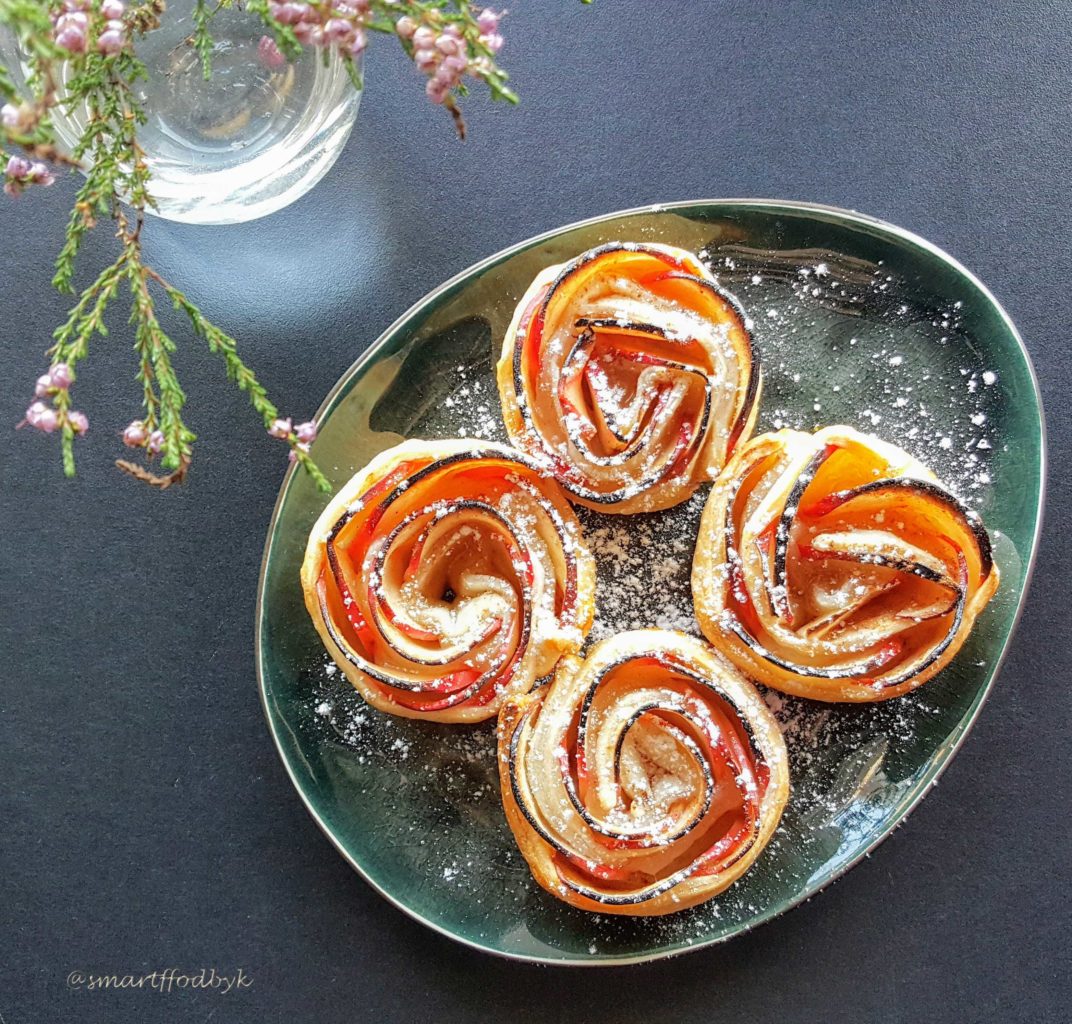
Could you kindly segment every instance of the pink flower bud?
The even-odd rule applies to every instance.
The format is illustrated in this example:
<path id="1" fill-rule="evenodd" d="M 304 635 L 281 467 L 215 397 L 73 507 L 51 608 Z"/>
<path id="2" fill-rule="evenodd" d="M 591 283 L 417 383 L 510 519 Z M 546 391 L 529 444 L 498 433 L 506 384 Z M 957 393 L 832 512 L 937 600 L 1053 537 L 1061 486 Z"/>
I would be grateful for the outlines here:
<path id="1" fill-rule="evenodd" d="M 54 365 L 50 368 L 49 375 L 52 385 L 59 389 L 68 389 L 73 382 L 74 376 L 68 364 L 63 361 Z"/>
<path id="2" fill-rule="evenodd" d="M 433 70 L 436 66 L 438 62 L 436 51 L 428 49 L 419 49 L 414 52 L 413 58 L 417 67 L 422 71 L 427 72 Z"/>
<path id="3" fill-rule="evenodd" d="M 396 30 L 398 35 L 404 39 L 408 39 L 412 38 L 418 27 L 417 21 L 409 16 L 402 16 L 396 23 Z"/>
<path id="4" fill-rule="evenodd" d="M 318 20 L 318 12 L 311 4 L 303 2 L 295 2 L 292 6 L 297 9 L 299 22 L 316 23 Z"/>
<path id="5" fill-rule="evenodd" d="M 12 156 L 8 161 L 6 168 L 6 175 L 14 179 L 20 179 L 28 177 L 31 174 L 33 166 L 30 161 L 20 156 Z"/>
<path id="6" fill-rule="evenodd" d="M 34 402 L 26 412 L 26 421 L 32 426 L 46 433 L 54 432 L 58 424 L 58 418 L 55 410 L 41 402 Z"/>
<path id="7" fill-rule="evenodd" d="M 22 115 L 20 108 L 10 103 L 5 103 L 0 109 L 0 123 L 5 128 L 14 131 L 21 127 Z"/>
<path id="8" fill-rule="evenodd" d="M 280 68 L 286 63 L 286 59 L 271 36 L 263 35 L 258 42 L 258 57 L 263 66 L 272 70 Z"/>
<path id="9" fill-rule="evenodd" d="M 436 49 L 441 53 L 445 55 L 452 55 L 458 52 L 459 48 L 459 40 L 452 36 L 443 34 L 439 36 L 436 41 Z"/>
<path id="10" fill-rule="evenodd" d="M 61 14 L 56 23 L 56 28 L 57 32 L 61 32 L 67 29 L 74 29 L 83 34 L 85 33 L 88 27 L 88 19 L 87 14 L 80 12 Z"/>
<path id="11" fill-rule="evenodd" d="M 291 450 L 287 451 L 286 458 L 286 462 L 298 462 L 298 451 L 304 451 L 308 456 L 309 452 L 309 444 L 296 444 Z M 295 452 L 294 447 L 299 450 Z"/>
<path id="12" fill-rule="evenodd" d="M 64 0 L 63 8 L 69 12 L 82 11 L 86 10 L 88 6 L 88 0 Z"/>
<path id="13" fill-rule="evenodd" d="M 80 53 L 85 50 L 86 42 L 85 33 L 74 28 L 67 28 L 59 32 L 55 37 L 55 41 L 58 46 L 72 53 Z"/>
<path id="14" fill-rule="evenodd" d="M 351 55 L 356 58 L 364 51 L 367 45 L 367 37 L 364 29 L 358 27 L 354 29 L 354 37 L 351 43 L 350 48 Z"/>
<path id="15" fill-rule="evenodd" d="M 126 43 L 125 33 L 109 29 L 100 34 L 97 41 L 97 48 L 99 52 L 105 55 L 113 55 L 122 51 Z"/>
<path id="16" fill-rule="evenodd" d="M 134 420 L 123 430 L 123 443 L 129 447 L 135 448 L 141 447 L 146 443 L 147 437 L 147 433 L 144 425 L 142 421 Z"/>
<path id="17" fill-rule="evenodd" d="M 301 21 L 293 26 L 293 30 L 298 40 L 305 45 L 316 46 L 322 45 L 323 41 L 323 31 L 320 26 L 306 21 Z"/>
<path id="18" fill-rule="evenodd" d="M 296 436 L 299 442 L 303 444 L 311 444 L 317 438 L 317 425 L 312 420 L 298 425 L 295 429 Z"/>
<path id="19" fill-rule="evenodd" d="M 443 67 L 445 67 L 459 77 L 468 67 L 469 62 L 467 57 L 460 54 L 456 54 L 445 58 L 443 62 Z"/>
<path id="20" fill-rule="evenodd" d="M 67 414 L 68 422 L 76 434 L 83 435 L 88 431 L 89 427 L 88 417 L 83 412 L 77 411 L 73 411 Z"/>
<path id="21" fill-rule="evenodd" d="M 340 42 L 349 39 L 352 33 L 353 29 L 352 23 L 342 18 L 331 18 L 325 24 L 323 30 L 325 38 L 331 41 Z"/>
<path id="22" fill-rule="evenodd" d="M 100 8 L 100 12 L 102 16 L 109 20 L 117 20 L 122 18 L 126 10 L 125 4 L 120 0 L 102 0 Z"/>
<path id="23" fill-rule="evenodd" d="M 502 15 L 489 8 L 485 8 L 478 16 L 477 21 L 478 28 L 482 34 L 489 35 L 496 33 Z"/>
<path id="24" fill-rule="evenodd" d="M 414 47 L 419 50 L 433 48 L 437 37 L 435 32 L 430 28 L 426 26 L 419 26 L 413 34 L 412 40 Z"/>
<path id="25" fill-rule="evenodd" d="M 47 396 L 52 385 L 52 380 L 50 374 L 43 374 L 37 380 L 35 386 L 35 397 L 40 398 Z"/>
<path id="26" fill-rule="evenodd" d="M 441 31 L 442 35 L 452 36 L 459 39 L 462 38 L 463 33 L 460 25 L 456 22 L 449 22 Z"/>
<path id="27" fill-rule="evenodd" d="M 46 164 L 40 162 L 36 162 L 31 166 L 30 175 L 30 180 L 35 184 L 45 187 L 50 186 L 54 183 L 55 179 L 53 174 Z"/>
<path id="28" fill-rule="evenodd" d="M 267 430 L 271 437 L 282 439 L 287 439 L 292 431 L 292 422 L 290 418 L 276 418 Z"/>
<path id="29" fill-rule="evenodd" d="M 445 82 L 437 77 L 430 78 L 426 84 L 426 95 L 434 102 L 440 104 L 444 102 L 449 91 L 449 85 Z"/>
<path id="30" fill-rule="evenodd" d="M 154 455 L 158 454 L 163 450 L 165 443 L 165 438 L 163 432 L 158 429 L 149 434 L 147 445 L 149 452 Z"/>
<path id="31" fill-rule="evenodd" d="M 501 50 L 504 43 L 504 39 L 502 35 L 497 33 L 486 35 L 481 35 L 480 40 L 493 54 L 497 53 Z"/>
<path id="32" fill-rule="evenodd" d="M 286 2 L 281 5 L 275 15 L 276 19 L 284 24 L 295 24 L 299 22 L 309 8 L 307 4 L 292 2 Z"/>

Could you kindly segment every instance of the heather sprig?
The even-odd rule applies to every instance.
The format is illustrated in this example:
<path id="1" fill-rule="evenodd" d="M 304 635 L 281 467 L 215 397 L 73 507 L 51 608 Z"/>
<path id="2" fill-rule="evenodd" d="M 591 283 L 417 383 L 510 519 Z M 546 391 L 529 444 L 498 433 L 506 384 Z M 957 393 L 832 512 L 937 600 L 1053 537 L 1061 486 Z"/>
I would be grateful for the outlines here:
<path id="1" fill-rule="evenodd" d="M 185 478 L 196 438 L 183 419 L 186 397 L 171 361 L 177 346 L 158 316 L 157 302 L 163 298 L 184 318 L 193 336 L 222 360 L 228 378 L 246 395 L 269 435 L 287 443 L 290 455 L 325 492 L 331 485 L 309 456 L 317 425 L 284 417 L 240 355 L 236 340 L 206 318 L 194 302 L 145 262 L 141 240 L 147 212 L 153 209 L 150 163 L 138 139 L 146 118 L 135 85 L 148 74 L 133 44 L 167 17 L 165 0 L 0 0 L 0 24 L 15 35 L 29 68 L 25 92 L 17 88 L 9 69 L 0 66 L 0 170 L 5 192 L 13 196 L 54 183 L 54 167 L 73 164 L 84 172 L 55 265 L 54 287 L 73 295 L 77 260 L 86 235 L 104 220 L 113 222 L 118 253 L 83 291 L 54 335 L 49 370 L 38 379 L 23 425 L 60 435 L 64 472 L 75 473 L 75 441 L 89 431 L 89 419 L 73 406 L 72 391 L 93 339 L 108 337 L 108 317 L 114 305 L 126 299 L 133 333 L 141 411 L 122 431 L 123 444 L 140 452 L 145 461 L 116 460 L 121 469 L 162 489 Z M 358 89 L 360 59 L 372 33 L 392 35 L 425 78 L 426 96 L 449 111 L 460 136 L 466 131 L 458 103 L 474 82 L 483 82 L 494 99 L 518 102 L 495 58 L 503 44 L 500 26 L 503 13 L 461 0 L 244 0 L 244 9 L 260 18 L 266 28 L 257 55 L 271 68 L 298 57 L 307 46 L 320 50 L 324 60 L 340 60 Z M 198 53 L 206 79 L 211 75 L 213 17 L 239 0 L 196 0 L 192 34 L 184 41 Z M 85 111 L 80 137 L 70 153 L 59 147 L 51 114 Z M 157 458 L 163 474 L 150 469 Z"/>

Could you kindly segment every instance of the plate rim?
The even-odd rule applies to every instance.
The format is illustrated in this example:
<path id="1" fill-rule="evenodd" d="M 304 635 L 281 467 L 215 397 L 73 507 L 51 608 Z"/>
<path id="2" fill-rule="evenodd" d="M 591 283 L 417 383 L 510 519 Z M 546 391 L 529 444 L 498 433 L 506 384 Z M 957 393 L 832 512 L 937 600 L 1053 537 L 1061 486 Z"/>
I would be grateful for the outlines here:
<path id="1" fill-rule="evenodd" d="M 1008 636 L 988 681 L 965 714 L 960 730 L 936 770 L 920 779 L 902 798 L 900 813 L 865 850 L 840 865 L 835 873 L 813 888 L 806 887 L 786 905 L 767 910 L 730 933 L 681 946 L 625 956 L 571 955 L 557 958 L 503 950 L 459 934 L 423 916 L 377 883 L 339 841 L 307 796 L 285 752 L 269 706 L 263 659 L 264 593 L 269 560 L 283 504 L 299 467 L 293 463 L 284 474 L 269 523 L 257 582 L 254 631 L 254 660 L 261 707 L 280 762 L 306 810 L 340 855 L 373 891 L 413 920 L 466 947 L 506 960 L 558 967 L 617 967 L 669 959 L 727 942 L 801 906 L 844 875 L 883 844 L 902 825 L 950 765 L 972 729 L 1002 669 L 1022 617 L 1037 558 L 1043 522 L 1048 479 L 1048 435 L 1044 403 L 1033 361 L 1017 326 L 990 288 L 956 258 L 919 234 L 885 220 L 842 207 L 806 201 L 757 198 L 700 198 L 632 207 L 578 220 L 532 235 L 471 264 L 430 291 L 408 307 L 340 375 L 319 406 L 313 419 L 318 423 L 347 383 L 378 355 L 389 339 L 410 319 L 462 281 L 515 254 L 568 231 L 624 217 L 702 206 L 738 206 L 796 213 L 825 213 L 848 223 L 877 229 L 932 254 L 974 285 L 994 309 L 1020 350 L 1032 387 L 1039 416 L 1039 461 L 1040 479 L 1030 551 Z"/>

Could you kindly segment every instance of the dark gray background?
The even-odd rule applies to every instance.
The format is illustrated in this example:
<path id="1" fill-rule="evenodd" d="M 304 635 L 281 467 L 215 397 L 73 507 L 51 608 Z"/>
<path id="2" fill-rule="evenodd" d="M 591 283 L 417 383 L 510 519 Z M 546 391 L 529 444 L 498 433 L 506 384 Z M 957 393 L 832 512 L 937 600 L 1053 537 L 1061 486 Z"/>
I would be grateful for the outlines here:
<path id="1" fill-rule="evenodd" d="M 1069 252 L 1072 7 L 1064 3 L 697 2 L 516 0 L 503 56 L 524 99 L 519 110 L 469 102 L 470 141 L 460 144 L 389 40 L 374 40 L 360 122 L 340 163 L 312 193 L 279 215 L 246 226 L 209 230 L 153 221 L 145 234 L 151 259 L 235 335 L 280 404 L 299 417 L 312 413 L 337 377 L 396 316 L 437 283 L 501 247 L 573 219 L 658 200 L 762 195 L 833 203 L 886 218 L 929 237 L 987 280 L 1023 331 L 1048 401 L 1051 457 L 1048 525 L 1023 623 L 984 715 L 943 782 L 888 845 L 813 902 L 729 945 L 658 965 L 596 972 L 541 969 L 492 960 L 430 933 L 383 902 L 342 861 L 306 815 L 277 760 L 256 697 L 252 649 L 255 586 L 264 536 L 285 459 L 204 353 L 184 342 L 179 361 L 200 443 L 187 487 L 157 494 L 113 470 L 118 428 L 138 413 L 129 333 L 119 316 L 80 376 L 77 398 L 94 423 L 74 482 L 62 480 L 55 440 L 15 431 L 65 303 L 46 283 L 74 182 L 0 206 L 0 578 L 3 584 L 0 620 L 0 1015 L 6 1024 L 58 1021 L 655 1021 L 1055 1021 L 1068 1019 L 1069 570 L 1064 528 L 1069 501 Z M 140 973 L 167 967 L 243 969 L 255 984 L 241 993 L 70 992 L 64 981 L 71 970 Z M 84 266 L 98 265 L 112 246 L 106 226 L 87 247 Z"/>

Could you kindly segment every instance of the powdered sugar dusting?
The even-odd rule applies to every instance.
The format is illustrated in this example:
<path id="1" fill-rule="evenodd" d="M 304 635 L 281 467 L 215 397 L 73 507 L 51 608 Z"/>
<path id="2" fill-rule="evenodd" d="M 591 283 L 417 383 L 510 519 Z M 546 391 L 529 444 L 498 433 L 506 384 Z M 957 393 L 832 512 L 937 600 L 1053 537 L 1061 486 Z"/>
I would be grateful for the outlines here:
<path id="1" fill-rule="evenodd" d="M 586 914 L 561 904 L 536 887 L 502 817 L 493 723 L 457 728 L 385 716 L 367 708 L 335 666 L 319 655 L 306 668 L 305 728 L 316 731 L 322 772 L 351 808 L 357 828 L 377 829 L 415 887 L 436 887 L 438 901 L 460 900 L 477 937 L 492 942 L 537 942 L 578 956 L 613 957 L 664 945 L 685 946 L 710 939 L 773 910 L 786 892 L 811 893 L 863 852 L 875 836 L 898 821 L 940 738 L 954 735 L 973 694 L 971 641 L 951 667 L 914 694 L 875 706 L 828 705 L 762 691 L 785 734 L 791 761 L 792 795 L 780 829 L 753 869 L 724 894 L 693 910 L 653 920 Z M 1004 457 L 1001 377 L 977 352 L 961 301 L 934 302 L 890 268 L 822 250 L 766 251 L 724 244 L 705 256 L 722 285 L 737 295 L 750 318 L 764 367 L 764 392 L 757 432 L 785 427 L 807 429 L 842 421 L 902 447 L 931 467 L 948 486 L 985 514 L 999 461 Z M 689 582 L 696 533 L 707 487 L 678 508 L 652 515 L 616 516 L 578 509 L 583 531 L 598 563 L 597 613 L 587 645 L 622 630 L 656 625 L 698 635 Z M 475 319 L 467 334 L 444 334 L 434 371 L 434 389 L 412 404 L 403 389 L 379 409 L 372 427 L 408 436 L 504 439 L 493 368 L 497 338 Z"/>

